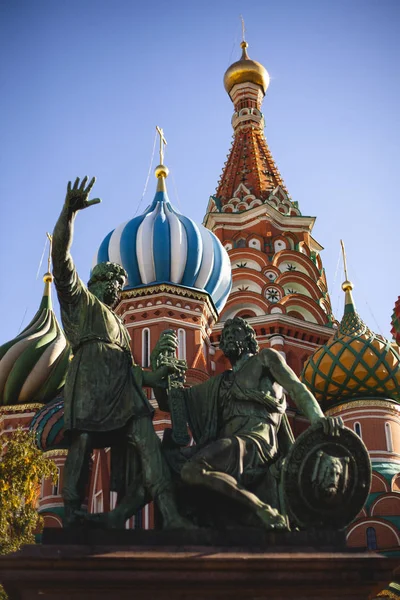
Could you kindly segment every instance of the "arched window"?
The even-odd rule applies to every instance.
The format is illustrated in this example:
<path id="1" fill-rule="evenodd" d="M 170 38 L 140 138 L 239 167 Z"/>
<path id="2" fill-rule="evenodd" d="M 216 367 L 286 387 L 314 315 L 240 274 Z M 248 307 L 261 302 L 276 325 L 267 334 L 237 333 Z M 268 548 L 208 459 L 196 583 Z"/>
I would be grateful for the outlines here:
<path id="1" fill-rule="evenodd" d="M 135 514 L 134 523 L 134 529 L 143 529 L 143 509 L 141 509 Z"/>
<path id="2" fill-rule="evenodd" d="M 118 495 L 116 491 L 110 491 L 110 510 L 112 510 L 116 507 L 117 503 L 117 495 Z"/>
<path id="3" fill-rule="evenodd" d="M 287 246 L 286 242 L 280 239 L 279 239 L 275 241 L 274 242 L 274 251 L 277 252 L 278 252 L 287 248 Z"/>
<path id="4" fill-rule="evenodd" d="M 142 332 L 142 367 L 146 368 L 150 366 L 150 329 L 148 328 L 144 328 Z"/>
<path id="5" fill-rule="evenodd" d="M 390 425 L 387 421 L 385 424 L 385 429 L 386 441 L 387 451 L 392 452 L 393 452 L 393 449 L 392 434 Z"/>
<path id="6" fill-rule="evenodd" d="M 366 531 L 366 538 L 367 548 L 370 550 L 377 550 L 378 548 L 376 534 L 375 528 L 373 527 L 368 527 Z"/>
<path id="7" fill-rule="evenodd" d="M 362 433 L 361 426 L 359 422 L 355 422 L 354 425 L 354 430 L 357 435 L 362 439 Z"/>
<path id="8" fill-rule="evenodd" d="M 261 250 L 261 244 L 259 240 L 255 238 L 252 238 L 249 242 L 249 246 L 252 248 L 259 250 Z"/>
<path id="9" fill-rule="evenodd" d="M 53 484 L 52 487 L 52 494 L 53 496 L 57 496 L 59 493 L 60 472 L 60 471 L 59 467 L 58 469 L 57 467 L 57 474 L 56 479 Z"/>
<path id="10" fill-rule="evenodd" d="M 178 341 L 178 359 L 186 359 L 186 334 L 185 330 L 180 328 L 177 333 Z"/>

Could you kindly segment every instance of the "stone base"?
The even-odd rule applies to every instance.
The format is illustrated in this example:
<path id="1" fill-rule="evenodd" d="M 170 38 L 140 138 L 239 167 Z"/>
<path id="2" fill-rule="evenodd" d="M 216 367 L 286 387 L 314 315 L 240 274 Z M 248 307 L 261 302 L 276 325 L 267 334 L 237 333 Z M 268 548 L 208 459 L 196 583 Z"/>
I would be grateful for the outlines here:
<path id="1" fill-rule="evenodd" d="M 187 548 L 196 548 L 200 546 L 212 546 L 214 550 L 247 551 L 275 552 L 298 549 L 303 552 L 314 551 L 332 552 L 346 550 L 346 540 L 344 531 L 311 530 L 307 531 L 281 532 L 269 532 L 262 529 L 238 527 L 221 531 L 201 528 L 192 530 L 108 530 L 79 528 L 75 529 L 44 528 L 41 544 L 58 546 L 71 545 L 102 546 L 110 546 L 117 547 L 126 546 L 146 548 L 161 547 L 168 547 L 177 551 Z"/>
<path id="2" fill-rule="evenodd" d="M 174 532 L 175 544 L 162 546 L 157 541 L 161 532 L 126 532 L 140 534 L 149 534 L 145 545 L 73 545 L 65 543 L 26 546 L 16 553 L 0 558 L 0 580 L 12 600 L 108 600 L 112 599 L 123 600 L 211 600 L 215 599 L 280 600 L 291 598 L 298 600 L 322 599 L 326 600 L 371 599 L 393 578 L 392 572 L 399 562 L 376 554 L 346 551 L 316 551 L 310 545 L 302 547 L 281 538 L 280 543 L 261 550 L 255 546 L 229 548 L 225 546 L 193 545 L 185 532 Z M 125 532 L 101 532 L 107 536 Z M 65 537 L 68 532 L 53 529 Z"/>

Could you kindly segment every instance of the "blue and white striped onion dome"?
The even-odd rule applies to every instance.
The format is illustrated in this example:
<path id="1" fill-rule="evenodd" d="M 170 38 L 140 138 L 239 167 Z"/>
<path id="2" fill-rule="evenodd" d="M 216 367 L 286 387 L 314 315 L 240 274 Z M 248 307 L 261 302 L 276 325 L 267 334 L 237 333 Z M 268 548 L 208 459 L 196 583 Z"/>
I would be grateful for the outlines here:
<path id="1" fill-rule="evenodd" d="M 151 205 L 140 215 L 118 226 L 105 237 L 93 261 L 93 267 L 99 263 L 109 261 L 120 264 L 128 273 L 128 280 L 124 290 L 155 284 L 168 283 L 198 290 L 209 294 L 218 313 L 222 311 L 231 289 L 232 281 L 230 260 L 226 251 L 219 240 L 210 230 L 186 217 L 171 205 L 163 180 L 159 179 L 157 191 Z"/>

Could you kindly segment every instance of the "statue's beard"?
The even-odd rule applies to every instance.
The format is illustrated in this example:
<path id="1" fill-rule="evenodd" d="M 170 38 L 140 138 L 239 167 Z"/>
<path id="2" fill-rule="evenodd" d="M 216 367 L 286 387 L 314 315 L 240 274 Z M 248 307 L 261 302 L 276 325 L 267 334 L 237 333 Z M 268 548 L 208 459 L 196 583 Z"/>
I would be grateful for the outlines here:
<path id="1" fill-rule="evenodd" d="M 246 350 L 246 346 L 243 341 L 235 340 L 231 340 L 228 342 L 224 342 L 221 346 L 221 348 L 226 357 L 232 362 L 238 360 Z"/>
<path id="2" fill-rule="evenodd" d="M 323 492 L 325 496 L 330 497 L 335 496 L 338 492 L 338 487 L 333 484 L 329 484 L 331 485 L 326 486 L 323 488 Z"/>
<path id="3" fill-rule="evenodd" d="M 117 305 L 119 298 L 119 293 L 117 289 L 111 284 L 106 284 L 103 296 L 103 301 L 108 307 L 112 309 L 113 308 Z"/>

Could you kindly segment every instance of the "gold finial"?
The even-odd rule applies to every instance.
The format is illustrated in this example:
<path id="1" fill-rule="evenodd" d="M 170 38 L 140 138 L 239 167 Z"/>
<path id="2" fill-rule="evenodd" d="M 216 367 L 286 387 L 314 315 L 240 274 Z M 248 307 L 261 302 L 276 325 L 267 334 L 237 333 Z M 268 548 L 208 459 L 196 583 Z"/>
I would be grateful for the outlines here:
<path id="1" fill-rule="evenodd" d="M 49 241 L 49 245 L 48 262 L 48 272 L 50 272 L 51 266 L 51 260 L 52 244 L 52 240 L 53 236 L 48 232 L 46 234 Z"/>
<path id="2" fill-rule="evenodd" d="M 348 306 L 348 310 L 353 311 L 355 310 L 354 303 L 352 295 L 353 284 L 348 278 L 347 264 L 345 248 L 343 240 L 340 240 L 342 249 L 342 253 L 344 266 L 345 276 L 345 280 L 342 284 L 342 288 L 345 293 L 345 307 Z"/>
<path id="3" fill-rule="evenodd" d="M 167 144 L 164 134 L 163 129 L 156 125 L 156 130 L 160 137 L 160 147 L 159 151 L 160 157 L 160 163 L 155 169 L 155 175 L 158 180 L 157 191 L 165 191 L 165 186 L 164 179 L 168 176 L 169 172 L 168 168 L 163 164 L 164 160 L 164 148 Z"/>
<path id="4" fill-rule="evenodd" d="M 245 25 L 243 17 L 241 15 L 242 31 L 242 41 L 240 45 L 243 51 L 242 54 L 241 60 L 249 58 L 247 54 L 248 43 L 247 42 L 245 39 Z"/>
<path id="5" fill-rule="evenodd" d="M 240 16 L 242 27 L 242 42 L 243 42 L 247 41 L 245 39 L 245 25 L 244 20 L 242 15 Z"/>
<path id="6" fill-rule="evenodd" d="M 164 148 L 167 144 L 167 142 L 164 135 L 163 129 L 156 125 L 156 129 L 160 137 L 160 147 L 159 151 L 160 159 L 160 165 L 163 165 L 164 159 Z"/>
<path id="7" fill-rule="evenodd" d="M 164 164 L 164 148 L 167 144 L 167 140 L 165 138 L 163 129 L 157 125 L 156 126 L 157 133 L 160 137 L 160 164 L 153 170 L 158 180 L 157 188 L 157 192 L 165 192 L 166 188 L 165 187 L 164 179 L 168 176 L 169 170 Z"/>
<path id="8" fill-rule="evenodd" d="M 49 241 L 49 245 L 48 260 L 47 259 L 48 264 L 48 268 L 43 278 L 43 281 L 47 284 L 51 284 L 53 280 L 53 277 L 51 273 L 51 261 L 52 241 L 52 236 L 51 234 L 47 232 L 46 235 Z"/>
<path id="9" fill-rule="evenodd" d="M 343 240 L 340 240 L 342 251 L 343 260 L 345 275 L 345 282 L 343 282 L 342 287 L 343 291 L 352 290 L 353 286 L 352 282 L 349 281 L 348 277 L 347 264 L 345 248 Z"/>
<path id="10" fill-rule="evenodd" d="M 53 281 L 53 277 L 51 273 L 51 261 L 52 239 L 52 235 L 47 232 L 46 234 L 49 241 L 48 264 L 47 272 L 44 274 L 43 279 L 45 285 L 43 297 L 46 298 L 46 301 L 48 308 L 51 308 L 51 285 Z"/>

